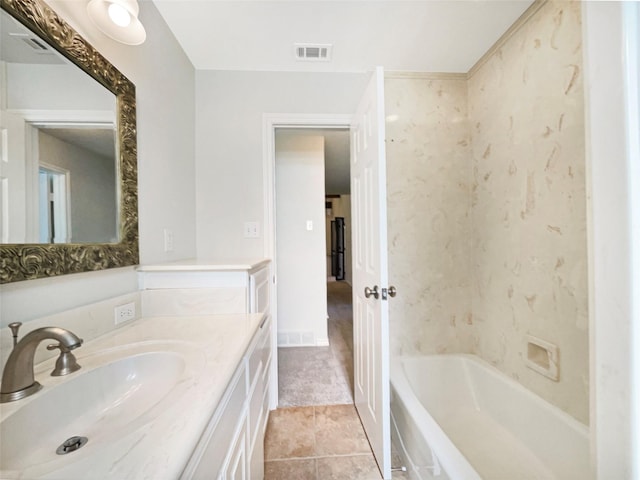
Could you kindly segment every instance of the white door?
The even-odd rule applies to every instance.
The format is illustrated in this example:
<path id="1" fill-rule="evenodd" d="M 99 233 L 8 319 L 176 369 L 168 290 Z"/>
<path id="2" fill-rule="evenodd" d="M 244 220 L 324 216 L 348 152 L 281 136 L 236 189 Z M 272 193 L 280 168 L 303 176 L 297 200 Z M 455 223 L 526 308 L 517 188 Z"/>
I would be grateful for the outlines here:
<path id="1" fill-rule="evenodd" d="M 386 181 L 384 94 L 384 79 L 382 67 L 378 67 L 372 77 L 361 100 L 352 124 L 351 182 L 353 237 L 353 275 L 355 404 L 384 479 L 391 479 L 390 440 L 389 345 L 388 305 L 386 295 L 388 285 L 387 252 Z"/>

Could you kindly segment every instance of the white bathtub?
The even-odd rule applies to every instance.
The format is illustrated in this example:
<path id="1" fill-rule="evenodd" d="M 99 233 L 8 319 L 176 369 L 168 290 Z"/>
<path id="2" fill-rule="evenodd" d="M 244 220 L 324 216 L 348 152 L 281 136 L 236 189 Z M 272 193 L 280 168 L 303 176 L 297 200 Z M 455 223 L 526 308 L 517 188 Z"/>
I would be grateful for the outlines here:
<path id="1" fill-rule="evenodd" d="M 557 480 L 590 479 L 588 428 L 557 408 L 545 401 L 476 356 L 470 355 L 434 355 L 418 357 L 405 357 L 393 360 L 391 367 L 391 404 L 393 437 L 413 479 L 491 480 L 559 479 Z"/>

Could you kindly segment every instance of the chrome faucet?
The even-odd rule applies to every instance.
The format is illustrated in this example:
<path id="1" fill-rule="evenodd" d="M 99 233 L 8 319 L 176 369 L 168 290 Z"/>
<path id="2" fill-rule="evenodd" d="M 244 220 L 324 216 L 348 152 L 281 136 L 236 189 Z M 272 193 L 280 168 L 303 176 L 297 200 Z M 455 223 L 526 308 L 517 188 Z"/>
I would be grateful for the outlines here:
<path id="1" fill-rule="evenodd" d="M 59 342 L 59 345 L 49 346 L 48 349 L 60 348 L 64 365 L 57 365 L 61 362 L 60 357 L 52 375 L 64 375 L 80 368 L 70 351 L 80 346 L 83 341 L 70 331 L 57 327 L 43 327 L 32 331 L 26 335 L 17 343 L 9 356 L 3 372 L 0 390 L 0 403 L 6 403 L 22 399 L 39 391 L 43 387 L 34 379 L 34 358 L 36 349 L 40 342 L 46 339 L 51 339 Z"/>

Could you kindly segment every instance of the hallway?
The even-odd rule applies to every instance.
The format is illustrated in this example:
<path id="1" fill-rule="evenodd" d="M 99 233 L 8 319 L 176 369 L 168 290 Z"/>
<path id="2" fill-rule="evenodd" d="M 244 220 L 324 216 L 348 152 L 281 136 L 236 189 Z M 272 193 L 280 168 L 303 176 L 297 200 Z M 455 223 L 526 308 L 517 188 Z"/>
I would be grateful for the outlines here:
<path id="1" fill-rule="evenodd" d="M 327 286 L 328 308 L 328 327 L 329 347 L 290 347 L 278 349 L 279 399 L 279 407 L 349 404 L 353 404 L 353 340 L 352 293 L 350 285 L 345 282 L 329 282 Z"/>

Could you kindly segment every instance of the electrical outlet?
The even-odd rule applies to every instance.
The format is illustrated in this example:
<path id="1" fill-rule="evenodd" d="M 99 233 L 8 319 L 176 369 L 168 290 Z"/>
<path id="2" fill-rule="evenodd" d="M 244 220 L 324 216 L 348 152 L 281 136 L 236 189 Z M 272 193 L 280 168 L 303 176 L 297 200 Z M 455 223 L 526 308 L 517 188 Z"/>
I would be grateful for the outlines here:
<path id="1" fill-rule="evenodd" d="M 136 310 L 134 301 L 130 303 L 126 304 L 115 307 L 115 325 L 128 321 L 133 320 L 135 317 Z"/>

